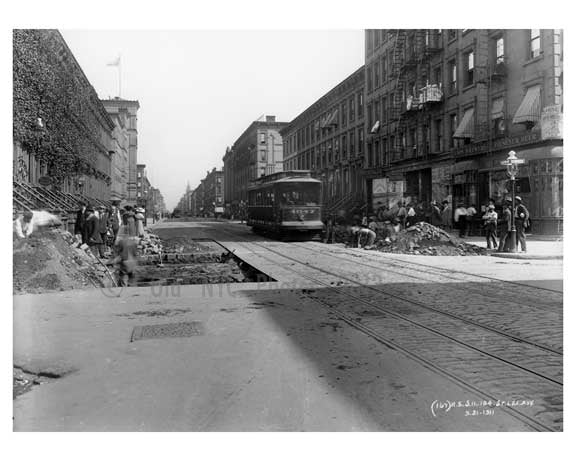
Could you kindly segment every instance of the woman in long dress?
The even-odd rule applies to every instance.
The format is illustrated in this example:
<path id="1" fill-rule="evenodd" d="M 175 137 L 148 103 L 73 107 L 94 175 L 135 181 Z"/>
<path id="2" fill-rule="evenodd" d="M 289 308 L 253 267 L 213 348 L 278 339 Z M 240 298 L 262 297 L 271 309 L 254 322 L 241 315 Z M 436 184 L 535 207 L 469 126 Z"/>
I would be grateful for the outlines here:
<path id="1" fill-rule="evenodd" d="M 145 218 L 144 214 L 144 210 L 141 208 L 137 208 L 136 211 L 134 218 L 135 218 L 136 228 L 136 232 L 138 237 L 144 237 L 144 227 L 143 223 Z"/>

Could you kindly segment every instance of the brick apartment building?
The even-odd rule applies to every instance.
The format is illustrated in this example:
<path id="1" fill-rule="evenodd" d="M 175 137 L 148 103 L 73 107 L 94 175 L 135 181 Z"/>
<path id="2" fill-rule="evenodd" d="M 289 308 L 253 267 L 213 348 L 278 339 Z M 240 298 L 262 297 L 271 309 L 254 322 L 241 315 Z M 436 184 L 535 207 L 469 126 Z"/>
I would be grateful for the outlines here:
<path id="1" fill-rule="evenodd" d="M 265 174 L 269 174 L 283 170 L 283 145 L 280 130 L 286 126 L 286 122 L 277 122 L 275 116 L 266 116 L 265 120 L 254 121 L 242 134 L 231 147 L 227 149 L 223 158 L 224 166 L 224 196 L 225 210 L 228 215 L 237 214 L 240 201 L 247 202 L 247 190 L 249 182 Z"/>
<path id="2" fill-rule="evenodd" d="M 400 200 L 419 202 L 448 199 L 453 202 L 471 203 L 480 209 L 491 198 L 499 204 L 512 193 L 505 168 L 500 164 L 512 149 L 527 162 L 520 170 L 515 193 L 521 195 L 531 211 L 533 232 L 561 233 L 563 213 L 562 88 L 563 42 L 562 31 L 539 29 L 513 30 L 462 29 L 394 30 L 385 29 L 365 31 L 366 135 L 365 175 L 368 206 L 373 208 L 379 202 L 391 205 Z"/>
<path id="3" fill-rule="evenodd" d="M 344 209 L 352 207 L 355 203 L 362 202 L 364 184 L 361 173 L 363 167 L 365 135 L 364 98 L 365 73 L 364 65 L 352 74 L 305 110 L 280 131 L 284 146 L 284 168 L 290 170 L 303 169 L 312 170 L 313 174 L 323 181 L 324 204 L 329 209 Z"/>

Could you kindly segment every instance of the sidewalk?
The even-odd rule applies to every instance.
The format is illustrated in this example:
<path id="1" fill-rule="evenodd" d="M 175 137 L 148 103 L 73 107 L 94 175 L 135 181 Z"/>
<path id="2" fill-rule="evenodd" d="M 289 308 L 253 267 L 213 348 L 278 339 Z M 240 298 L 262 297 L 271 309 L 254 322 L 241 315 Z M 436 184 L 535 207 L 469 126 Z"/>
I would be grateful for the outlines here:
<path id="1" fill-rule="evenodd" d="M 495 252 L 491 254 L 491 256 L 503 258 L 520 259 L 563 259 L 563 241 L 541 239 L 537 236 L 527 236 L 527 253 L 520 253 L 520 247 L 518 247 L 518 253 L 501 253 Z M 479 246 L 486 247 L 486 239 L 483 237 L 468 237 L 465 239 L 467 243 Z"/>

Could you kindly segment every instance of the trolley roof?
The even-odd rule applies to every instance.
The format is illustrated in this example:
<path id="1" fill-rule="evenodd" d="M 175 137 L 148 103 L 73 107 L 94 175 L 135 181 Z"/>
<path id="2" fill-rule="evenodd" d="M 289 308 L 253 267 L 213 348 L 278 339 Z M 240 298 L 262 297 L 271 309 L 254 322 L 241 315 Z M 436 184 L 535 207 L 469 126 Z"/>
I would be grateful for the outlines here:
<path id="1" fill-rule="evenodd" d="M 291 170 L 287 171 L 279 172 L 264 176 L 252 181 L 249 186 L 249 189 L 256 189 L 265 186 L 280 183 L 321 183 L 321 181 L 312 177 L 310 170 Z"/>

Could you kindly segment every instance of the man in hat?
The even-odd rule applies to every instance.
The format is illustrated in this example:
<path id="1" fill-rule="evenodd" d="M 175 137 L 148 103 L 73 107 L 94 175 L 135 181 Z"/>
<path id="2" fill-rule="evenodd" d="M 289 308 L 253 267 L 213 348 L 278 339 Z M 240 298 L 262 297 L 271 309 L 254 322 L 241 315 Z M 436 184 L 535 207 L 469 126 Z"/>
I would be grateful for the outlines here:
<path id="1" fill-rule="evenodd" d="M 82 243 L 87 243 L 86 224 L 86 216 L 87 202 L 81 202 L 79 211 L 77 211 L 75 224 L 74 228 L 74 232 L 76 235 L 80 235 Z"/>
<path id="2" fill-rule="evenodd" d="M 98 229 L 102 242 L 99 248 L 100 257 L 104 257 L 106 249 L 106 245 L 108 229 L 108 224 L 109 216 L 105 206 L 99 206 L 98 209 L 99 213 L 98 214 Z"/>
<path id="3" fill-rule="evenodd" d="M 494 205 L 490 204 L 482 218 L 484 222 L 484 225 L 486 234 L 487 248 L 490 249 L 497 249 L 496 235 L 496 231 L 498 218 L 498 214 L 496 213 Z"/>
<path id="4" fill-rule="evenodd" d="M 526 241 L 525 230 L 528 226 L 529 213 L 526 207 L 522 202 L 522 198 L 518 196 L 515 197 L 516 205 L 515 219 L 516 235 L 516 245 L 520 244 L 521 251 L 525 253 L 526 251 Z"/>
<path id="5" fill-rule="evenodd" d="M 87 244 L 89 245 L 94 256 L 98 257 L 98 255 L 103 258 L 102 242 L 101 235 L 99 229 L 100 229 L 98 216 L 96 215 L 93 207 L 89 206 L 86 209 L 86 219 L 85 223 L 87 239 Z"/>
<path id="6" fill-rule="evenodd" d="M 508 236 L 511 229 L 512 216 L 511 213 L 511 200 L 506 200 L 503 205 L 502 218 L 499 223 L 499 240 L 498 251 L 503 252 L 508 250 L 507 245 Z"/>

